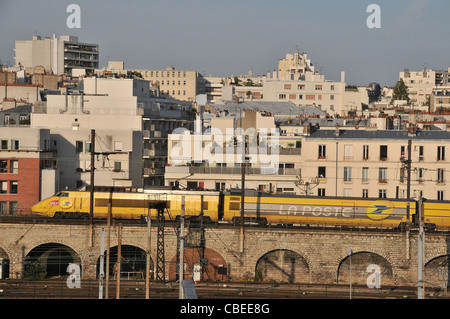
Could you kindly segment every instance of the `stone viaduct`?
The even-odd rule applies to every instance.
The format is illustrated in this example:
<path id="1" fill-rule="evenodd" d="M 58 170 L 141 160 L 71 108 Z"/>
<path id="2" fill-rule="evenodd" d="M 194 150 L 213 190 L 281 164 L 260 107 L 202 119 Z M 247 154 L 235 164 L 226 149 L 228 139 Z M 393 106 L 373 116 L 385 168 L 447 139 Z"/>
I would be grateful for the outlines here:
<path id="1" fill-rule="evenodd" d="M 416 286 L 418 266 L 417 257 L 417 233 L 376 231 L 277 228 L 245 227 L 243 251 L 240 240 L 240 227 L 214 226 L 205 228 L 206 247 L 204 251 L 204 271 L 200 272 L 203 280 L 240 281 L 262 281 L 303 283 L 348 284 L 350 271 L 350 258 L 347 254 L 347 249 L 351 248 L 354 253 L 351 257 L 352 283 L 365 285 L 373 270 L 368 270 L 369 265 L 379 266 L 381 285 Z M 31 262 L 38 263 L 49 274 L 55 273 L 55 267 L 60 268 L 57 275 L 68 276 L 66 269 L 68 263 L 80 264 L 82 279 L 95 279 L 98 273 L 102 227 L 106 231 L 106 224 L 83 225 L 7 223 L 1 223 L 0 228 L 0 257 L 3 264 L 3 277 L 22 278 L 27 267 Z M 448 233 L 431 232 L 426 234 L 424 269 L 424 279 L 442 286 L 449 282 L 449 270 L 450 242 Z M 144 269 L 147 247 L 147 227 L 138 225 L 124 225 L 121 234 L 122 270 L 133 274 Z M 176 280 L 177 235 L 174 227 L 166 227 L 164 239 L 165 253 L 165 280 Z M 200 264 L 200 253 L 198 248 L 185 248 L 185 275 L 193 277 Z M 116 262 L 113 252 L 118 246 L 118 222 L 113 222 L 110 234 L 110 265 Z M 157 256 L 157 228 L 152 226 L 150 255 L 153 271 Z M 185 233 L 192 235 L 188 227 Z"/>

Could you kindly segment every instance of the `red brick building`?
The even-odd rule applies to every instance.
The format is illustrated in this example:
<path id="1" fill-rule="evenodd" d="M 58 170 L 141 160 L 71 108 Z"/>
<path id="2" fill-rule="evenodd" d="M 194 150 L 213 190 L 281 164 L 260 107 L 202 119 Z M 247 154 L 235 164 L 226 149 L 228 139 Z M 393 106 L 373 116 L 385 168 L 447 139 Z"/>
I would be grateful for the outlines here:
<path id="1" fill-rule="evenodd" d="M 50 140 L 50 134 L 48 129 L 33 129 L 26 127 L 18 127 L 0 127 L 0 215 L 22 215 L 31 214 L 31 207 L 41 199 L 42 187 L 46 184 L 46 180 L 42 178 L 42 170 L 51 167 L 54 163 L 52 162 L 53 152 L 49 150 Z"/>

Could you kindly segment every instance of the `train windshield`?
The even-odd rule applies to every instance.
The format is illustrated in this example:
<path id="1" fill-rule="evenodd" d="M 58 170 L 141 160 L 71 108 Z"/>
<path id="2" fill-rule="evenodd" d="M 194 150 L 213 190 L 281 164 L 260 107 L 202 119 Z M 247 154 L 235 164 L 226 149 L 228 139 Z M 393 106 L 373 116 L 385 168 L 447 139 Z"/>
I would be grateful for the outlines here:
<path id="1" fill-rule="evenodd" d="M 68 197 L 69 195 L 68 193 L 62 192 L 59 192 L 53 196 L 60 197 Z"/>

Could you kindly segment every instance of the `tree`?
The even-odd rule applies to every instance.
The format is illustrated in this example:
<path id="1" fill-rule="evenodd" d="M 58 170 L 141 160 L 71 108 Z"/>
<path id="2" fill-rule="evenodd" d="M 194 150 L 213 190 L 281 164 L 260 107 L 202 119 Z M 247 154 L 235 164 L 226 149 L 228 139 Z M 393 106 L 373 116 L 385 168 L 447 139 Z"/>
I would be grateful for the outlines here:
<path id="1" fill-rule="evenodd" d="M 406 100 L 408 104 L 410 103 L 410 99 L 408 93 L 408 89 L 406 85 L 402 79 L 400 79 L 396 84 L 394 88 L 391 104 L 392 102 L 393 104 L 394 100 Z"/>

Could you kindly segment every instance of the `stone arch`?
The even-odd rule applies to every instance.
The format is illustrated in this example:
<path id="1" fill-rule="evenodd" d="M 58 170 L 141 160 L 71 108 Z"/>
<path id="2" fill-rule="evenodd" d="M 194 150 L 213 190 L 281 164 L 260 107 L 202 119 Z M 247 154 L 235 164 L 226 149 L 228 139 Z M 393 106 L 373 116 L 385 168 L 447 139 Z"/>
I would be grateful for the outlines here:
<path id="1" fill-rule="evenodd" d="M 57 243 L 48 243 L 44 244 L 40 244 L 29 251 L 25 258 L 24 265 L 25 267 L 24 272 L 25 276 L 41 274 L 45 274 L 45 277 L 62 276 L 68 275 L 67 268 L 69 264 L 78 264 L 80 267 L 80 276 L 81 274 L 81 259 L 77 253 L 70 247 L 66 245 Z"/>
<path id="2" fill-rule="evenodd" d="M 450 284 L 450 255 L 442 255 L 433 258 L 426 263 L 424 269 L 424 277 L 423 275 L 424 280 L 438 285 L 443 286 L 446 282 L 447 286 Z"/>
<path id="3" fill-rule="evenodd" d="M 10 270 L 10 259 L 8 254 L 7 251 L 6 251 L 0 247 L 0 279 L 2 279 L 9 278 Z"/>
<path id="4" fill-rule="evenodd" d="M 140 279 L 145 278 L 146 272 L 146 268 L 147 260 L 146 251 L 139 247 L 132 245 L 121 245 L 121 278 L 131 278 Z M 118 245 L 111 247 L 109 252 L 110 256 L 109 261 L 109 271 L 110 277 L 115 277 L 117 272 L 116 263 L 117 265 Z M 152 258 L 150 256 L 150 278 L 153 278 L 154 270 L 154 263 Z M 96 274 L 99 275 L 100 271 L 100 255 L 97 260 Z M 104 255 L 104 274 L 106 277 L 106 265 L 107 261 L 106 254 L 106 249 Z"/>
<path id="5" fill-rule="evenodd" d="M 356 285 L 366 285 L 368 277 L 374 272 L 368 272 L 368 267 L 371 265 L 375 265 L 379 266 L 380 272 L 380 278 L 381 284 L 388 285 L 395 285 L 394 279 L 393 268 L 390 262 L 384 257 L 375 253 L 366 251 L 362 251 L 351 254 L 352 283 Z M 338 265 L 336 281 L 339 284 L 345 284 L 349 283 L 350 277 L 350 256 L 346 256 Z"/>
<path id="6" fill-rule="evenodd" d="M 198 248 L 185 248 L 183 253 L 184 255 L 184 280 L 219 281 L 228 281 L 228 267 L 225 258 L 218 252 L 210 248 L 205 248 L 204 251 L 203 263 L 201 260 L 201 250 Z M 169 266 L 169 280 L 178 280 L 178 274 L 177 253 L 171 260 Z"/>
<path id="7" fill-rule="evenodd" d="M 259 281 L 273 281 L 294 283 L 297 282 L 310 282 L 310 268 L 306 259 L 295 251 L 284 249 L 276 249 L 266 253 L 261 257 L 258 260 L 255 267 L 255 279 Z"/>

